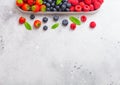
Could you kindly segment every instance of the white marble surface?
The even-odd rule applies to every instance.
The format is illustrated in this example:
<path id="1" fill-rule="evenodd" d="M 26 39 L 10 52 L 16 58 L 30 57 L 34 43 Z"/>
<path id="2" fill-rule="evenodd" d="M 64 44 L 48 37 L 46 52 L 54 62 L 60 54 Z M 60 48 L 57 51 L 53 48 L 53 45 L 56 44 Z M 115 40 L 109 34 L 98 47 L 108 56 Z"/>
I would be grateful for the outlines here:
<path id="1" fill-rule="evenodd" d="M 20 13 L 14 6 L 14 0 L 0 0 L 0 57 L 0 85 L 120 85 L 120 28 L 120 9 L 119 11 L 120 5 L 120 0 L 106 0 L 100 11 L 96 14 L 92 15 L 87 15 L 88 19 L 87 23 L 83 24 L 79 27 L 78 27 L 76 31 L 70 31 L 68 26 L 66 29 L 62 26 L 55 30 L 50 29 L 46 32 L 42 31 L 42 29 L 37 30 L 27 31 L 23 26 L 18 24 L 18 19 L 21 15 L 27 18 L 28 22 L 32 23 L 34 22 L 29 19 L 29 15 Z M 94 20 L 98 23 L 96 29 L 92 30 L 89 29 L 88 25 L 91 20 Z M 47 25 L 49 26 L 54 23 L 52 21 L 52 16 L 46 16 L 49 17 L 49 22 Z M 42 19 L 43 16 L 37 15 L 35 19 Z M 60 22 L 64 18 L 70 18 L 66 15 L 62 16 Z M 80 16 L 79 14 L 75 16 Z"/>

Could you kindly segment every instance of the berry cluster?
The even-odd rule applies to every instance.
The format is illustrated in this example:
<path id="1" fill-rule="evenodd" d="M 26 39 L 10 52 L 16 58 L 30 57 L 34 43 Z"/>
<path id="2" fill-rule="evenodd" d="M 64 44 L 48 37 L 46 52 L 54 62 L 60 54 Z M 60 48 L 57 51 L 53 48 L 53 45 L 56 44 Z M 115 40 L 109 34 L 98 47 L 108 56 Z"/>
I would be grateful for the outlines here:
<path id="1" fill-rule="evenodd" d="M 93 11 L 99 9 L 104 1 L 102 0 L 16 0 L 16 5 L 23 10 L 26 11 L 41 12 L 39 11 L 43 12 L 50 11 L 65 12 L 78 12 L 85 11 L 83 12 Z"/>

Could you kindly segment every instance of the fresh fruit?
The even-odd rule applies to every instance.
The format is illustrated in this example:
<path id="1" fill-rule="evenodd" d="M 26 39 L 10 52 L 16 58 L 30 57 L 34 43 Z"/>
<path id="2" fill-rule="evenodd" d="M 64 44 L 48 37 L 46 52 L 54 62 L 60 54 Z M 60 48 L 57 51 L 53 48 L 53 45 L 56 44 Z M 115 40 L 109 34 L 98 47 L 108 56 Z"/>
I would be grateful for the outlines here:
<path id="1" fill-rule="evenodd" d="M 32 11 L 35 12 L 39 12 L 40 10 L 40 6 L 38 5 L 33 5 L 32 7 Z"/>
<path id="2" fill-rule="evenodd" d="M 76 24 L 72 23 L 70 26 L 71 31 L 72 30 L 75 30 L 76 28 Z"/>
<path id="3" fill-rule="evenodd" d="M 26 20 L 25 18 L 21 16 L 19 19 L 19 23 L 21 24 L 23 24 L 27 21 Z"/>
<path id="4" fill-rule="evenodd" d="M 39 20 L 35 20 L 34 22 L 34 26 L 37 30 L 41 25 L 41 21 Z"/>
<path id="5" fill-rule="evenodd" d="M 87 18 L 87 17 L 83 15 L 82 17 L 81 15 L 81 20 L 82 22 L 86 22 Z"/>
<path id="6" fill-rule="evenodd" d="M 93 29 L 96 27 L 96 23 L 93 21 L 91 22 L 90 23 L 90 28 Z"/>
<path id="7" fill-rule="evenodd" d="M 33 5 L 34 4 L 34 0 L 27 0 L 27 2 L 29 5 Z"/>
<path id="8" fill-rule="evenodd" d="M 46 5 L 41 5 L 41 11 L 44 12 L 46 11 Z"/>
<path id="9" fill-rule="evenodd" d="M 71 12 L 75 11 L 75 7 L 73 6 L 71 6 L 70 9 Z"/>
<path id="10" fill-rule="evenodd" d="M 64 19 L 62 22 L 63 27 L 64 26 L 67 26 L 68 24 L 68 20 Z"/>
<path id="11" fill-rule="evenodd" d="M 79 1 L 77 0 L 68 0 L 68 2 L 75 6 L 76 5 L 80 4 L 79 3 Z"/>
<path id="12" fill-rule="evenodd" d="M 35 17 L 34 13 L 33 15 L 32 13 L 30 16 L 30 19 L 34 19 Z"/>
<path id="13" fill-rule="evenodd" d="M 43 29 L 45 32 L 48 28 L 49 27 L 45 25 L 44 27 L 43 25 Z"/>
<path id="14" fill-rule="evenodd" d="M 58 21 L 59 20 L 59 16 L 58 15 L 54 15 L 53 18 L 54 21 Z"/>
<path id="15" fill-rule="evenodd" d="M 83 8 L 85 4 L 84 2 L 80 2 L 79 5 Z"/>
<path id="16" fill-rule="evenodd" d="M 48 19 L 47 17 L 43 17 L 42 21 L 45 23 L 49 20 Z"/>
<path id="17" fill-rule="evenodd" d="M 42 5 L 43 4 L 43 0 L 36 0 L 36 4 L 38 5 Z"/>
<path id="18" fill-rule="evenodd" d="M 23 0 L 16 0 L 16 4 L 19 8 L 20 7 L 24 4 Z"/>
<path id="19" fill-rule="evenodd" d="M 23 0 L 24 3 L 27 3 L 28 0 Z"/>
<path id="20" fill-rule="evenodd" d="M 79 12 L 83 9 L 82 8 L 80 5 L 76 5 L 75 8 L 76 11 Z"/>
<path id="21" fill-rule="evenodd" d="M 94 11 L 94 7 L 91 3 L 90 5 L 89 8 L 90 6 L 90 11 Z"/>
<path id="22" fill-rule="evenodd" d="M 91 0 L 84 0 L 84 2 L 88 5 L 92 4 L 91 3 Z"/>
<path id="23" fill-rule="evenodd" d="M 84 5 L 83 10 L 83 11 L 87 12 L 90 11 L 90 7 L 88 5 Z"/>
<path id="24" fill-rule="evenodd" d="M 96 1 L 95 3 L 94 1 L 94 6 L 95 10 L 99 9 L 101 5 L 100 2 Z"/>
<path id="25" fill-rule="evenodd" d="M 105 0 L 98 0 L 99 3 L 100 1 L 101 5 L 104 1 Z"/>
<path id="26" fill-rule="evenodd" d="M 28 4 L 24 4 L 22 7 L 22 10 L 27 11 L 31 10 L 30 9 L 30 6 Z"/>

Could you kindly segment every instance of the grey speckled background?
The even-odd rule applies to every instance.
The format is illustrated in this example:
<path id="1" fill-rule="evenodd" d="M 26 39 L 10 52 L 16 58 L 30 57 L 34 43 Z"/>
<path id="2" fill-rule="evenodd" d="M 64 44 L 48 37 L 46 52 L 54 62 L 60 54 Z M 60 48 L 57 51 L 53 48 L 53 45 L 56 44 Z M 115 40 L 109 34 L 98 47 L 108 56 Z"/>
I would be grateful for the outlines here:
<path id="1" fill-rule="evenodd" d="M 119 12 L 120 5 L 120 0 L 106 0 L 99 12 L 93 15 L 87 15 L 88 19 L 87 23 L 83 24 L 74 31 L 73 32 L 69 30 L 69 26 L 65 28 L 62 26 L 55 30 L 50 29 L 46 32 L 42 31 L 42 29 L 29 31 L 26 30 L 23 25 L 18 25 L 18 19 L 21 15 L 27 18 L 28 22 L 32 24 L 34 22 L 29 19 L 29 15 L 21 13 L 16 9 L 14 4 L 15 0 L 0 0 L 0 85 L 120 85 L 120 10 Z M 92 30 L 89 29 L 88 25 L 91 20 L 94 20 L 98 23 L 96 29 Z M 49 22 L 46 24 L 49 26 L 54 23 L 52 20 L 52 15 L 47 15 L 49 18 Z M 35 19 L 42 19 L 43 15 L 37 15 Z M 65 18 L 69 18 L 68 16 L 62 15 L 60 22 Z M 78 17 L 82 15 L 74 15 Z"/>

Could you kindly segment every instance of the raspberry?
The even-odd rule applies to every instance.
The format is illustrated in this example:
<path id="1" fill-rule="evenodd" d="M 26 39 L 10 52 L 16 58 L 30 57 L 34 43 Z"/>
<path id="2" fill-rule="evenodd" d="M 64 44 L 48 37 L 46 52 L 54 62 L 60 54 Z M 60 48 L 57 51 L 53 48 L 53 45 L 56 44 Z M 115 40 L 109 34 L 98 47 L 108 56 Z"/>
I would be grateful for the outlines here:
<path id="1" fill-rule="evenodd" d="M 81 15 L 81 20 L 82 22 L 86 22 L 87 18 L 87 17 L 83 15 L 82 17 Z"/>
<path id="2" fill-rule="evenodd" d="M 83 8 L 85 4 L 84 2 L 80 2 L 79 5 Z"/>
<path id="3" fill-rule="evenodd" d="M 76 24 L 72 23 L 70 26 L 71 30 L 75 30 L 76 28 Z"/>
<path id="4" fill-rule="evenodd" d="M 90 11 L 94 11 L 94 7 L 91 3 L 90 5 L 89 8 L 90 6 Z"/>
<path id="5" fill-rule="evenodd" d="M 68 0 L 68 2 L 75 6 L 75 5 L 79 4 L 79 1 L 77 0 Z"/>
<path id="6" fill-rule="evenodd" d="M 89 5 L 91 4 L 91 0 L 84 0 L 85 3 Z"/>
<path id="7" fill-rule="evenodd" d="M 70 8 L 70 11 L 74 11 L 75 9 L 74 5 L 73 7 L 72 5 Z"/>
<path id="8" fill-rule="evenodd" d="M 94 6 L 95 10 L 99 9 L 101 5 L 100 2 L 96 1 L 95 3 L 94 1 Z"/>
<path id="9" fill-rule="evenodd" d="M 100 1 L 101 5 L 104 1 L 105 0 L 98 0 L 99 3 Z"/>
<path id="10" fill-rule="evenodd" d="M 96 27 L 96 23 L 93 21 L 91 22 L 90 23 L 90 28 L 93 29 Z"/>
<path id="11" fill-rule="evenodd" d="M 90 7 L 87 5 L 86 4 L 83 8 L 83 11 L 87 11 L 86 12 L 90 10 Z"/>
<path id="12" fill-rule="evenodd" d="M 82 8 L 80 5 L 76 5 L 75 8 L 76 11 L 79 12 L 83 9 Z"/>

